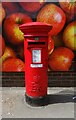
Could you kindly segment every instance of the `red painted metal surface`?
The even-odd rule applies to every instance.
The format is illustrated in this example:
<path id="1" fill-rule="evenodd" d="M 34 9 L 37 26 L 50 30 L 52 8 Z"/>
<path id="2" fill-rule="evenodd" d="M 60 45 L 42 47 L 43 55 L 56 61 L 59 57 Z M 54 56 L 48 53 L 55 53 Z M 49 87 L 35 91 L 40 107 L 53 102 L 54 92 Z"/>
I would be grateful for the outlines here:
<path id="1" fill-rule="evenodd" d="M 47 95 L 48 78 L 47 70 L 48 68 L 48 35 L 49 31 L 53 28 L 50 25 L 38 22 L 32 22 L 30 23 L 24 24 L 20 26 L 20 29 L 23 31 L 25 39 L 24 42 L 24 47 L 25 63 L 25 78 L 26 90 L 26 94 L 31 97 L 41 97 Z"/>

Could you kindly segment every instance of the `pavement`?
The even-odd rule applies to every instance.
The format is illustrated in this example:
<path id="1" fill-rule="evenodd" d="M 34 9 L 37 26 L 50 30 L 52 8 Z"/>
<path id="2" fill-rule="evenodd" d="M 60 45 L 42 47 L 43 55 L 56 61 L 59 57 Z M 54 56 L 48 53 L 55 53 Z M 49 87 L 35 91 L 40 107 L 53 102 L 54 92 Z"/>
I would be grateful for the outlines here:
<path id="1" fill-rule="evenodd" d="M 27 104 L 25 100 L 25 88 L 23 87 L 11 87 L 13 88 L 7 87 L 2 87 L 4 88 L 0 88 L 0 101 L 2 101 L 2 104 L 0 104 L 0 109 L 2 106 L 2 111 L 0 111 L 0 113 L 2 113 L 1 117 L 4 118 L 74 118 L 75 116 L 75 112 L 74 105 L 75 107 L 74 99 L 75 95 L 74 88 L 72 87 L 65 88 L 61 87 L 49 87 L 48 90 L 48 96 L 50 101 L 48 105 L 40 107 L 33 107 Z"/>

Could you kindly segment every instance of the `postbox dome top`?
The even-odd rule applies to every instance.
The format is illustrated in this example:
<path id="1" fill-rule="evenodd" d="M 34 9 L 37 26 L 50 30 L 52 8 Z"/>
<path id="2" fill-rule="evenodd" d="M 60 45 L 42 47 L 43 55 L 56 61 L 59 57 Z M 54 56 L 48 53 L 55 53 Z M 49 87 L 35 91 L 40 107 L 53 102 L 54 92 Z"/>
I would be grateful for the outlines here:
<path id="1" fill-rule="evenodd" d="M 41 22 L 28 22 L 30 23 L 26 23 L 19 26 L 20 30 L 24 33 L 25 36 L 36 36 L 36 35 L 38 36 L 42 35 L 40 36 L 44 35 L 44 36 L 48 35 L 48 34 L 52 28 L 53 27 L 49 24 Z M 37 34 L 38 34 L 39 35 L 37 35 Z"/>
<path id="2" fill-rule="evenodd" d="M 51 27 L 51 25 L 46 23 L 40 22 L 30 22 L 20 25 L 20 28 L 23 27 L 21 28 L 26 27 L 36 26 L 39 27 L 37 26 L 47 27 Z"/>

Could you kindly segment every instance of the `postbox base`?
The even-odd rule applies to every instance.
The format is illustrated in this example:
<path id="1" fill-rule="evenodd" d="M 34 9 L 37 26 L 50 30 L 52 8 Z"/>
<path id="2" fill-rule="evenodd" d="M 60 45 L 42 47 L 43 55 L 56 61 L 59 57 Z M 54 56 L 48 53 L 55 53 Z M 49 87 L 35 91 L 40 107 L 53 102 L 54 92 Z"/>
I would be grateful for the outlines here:
<path id="1" fill-rule="evenodd" d="M 32 106 L 43 106 L 48 105 L 49 99 L 48 101 L 48 96 L 47 95 L 43 97 L 37 97 L 39 98 L 31 97 L 30 97 L 25 94 L 25 98 L 27 103 Z"/>

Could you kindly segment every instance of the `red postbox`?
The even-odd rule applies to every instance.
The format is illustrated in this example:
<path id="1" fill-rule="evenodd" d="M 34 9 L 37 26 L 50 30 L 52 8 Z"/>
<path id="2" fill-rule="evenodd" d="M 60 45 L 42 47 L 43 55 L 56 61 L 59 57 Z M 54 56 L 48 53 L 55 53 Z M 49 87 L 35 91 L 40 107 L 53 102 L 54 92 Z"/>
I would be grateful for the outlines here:
<path id="1" fill-rule="evenodd" d="M 28 104 L 34 105 L 36 106 L 43 105 L 47 104 L 47 94 L 48 78 L 48 73 L 47 75 L 48 67 L 48 32 L 53 28 L 48 24 L 43 23 L 39 22 L 33 22 L 25 24 L 24 24 L 20 26 L 20 30 L 24 33 L 25 40 L 24 41 L 24 47 L 25 63 L 25 76 L 26 92 L 26 102 L 28 102 Z"/>

